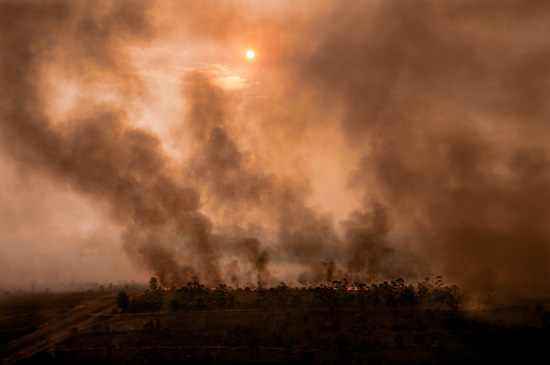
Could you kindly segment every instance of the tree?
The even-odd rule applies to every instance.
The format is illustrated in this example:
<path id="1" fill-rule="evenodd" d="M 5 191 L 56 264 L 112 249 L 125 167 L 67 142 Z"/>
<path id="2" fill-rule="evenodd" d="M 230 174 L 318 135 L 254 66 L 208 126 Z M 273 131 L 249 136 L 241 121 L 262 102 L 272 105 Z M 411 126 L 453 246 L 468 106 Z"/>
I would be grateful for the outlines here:
<path id="1" fill-rule="evenodd" d="M 127 310 L 127 309 L 129 305 L 129 300 L 128 296 L 126 292 L 119 292 L 116 299 L 117 307 L 122 310 Z"/>
<path id="2" fill-rule="evenodd" d="M 156 291 L 160 289 L 160 287 L 156 278 L 152 276 L 149 282 L 149 290 L 152 291 Z"/>
<path id="3" fill-rule="evenodd" d="M 162 286 L 158 285 L 158 280 L 154 277 L 152 277 L 149 282 L 149 289 L 145 291 L 145 296 L 147 304 L 148 309 L 152 311 L 152 312 L 159 311 L 162 307 L 164 299 L 163 289 Z"/>

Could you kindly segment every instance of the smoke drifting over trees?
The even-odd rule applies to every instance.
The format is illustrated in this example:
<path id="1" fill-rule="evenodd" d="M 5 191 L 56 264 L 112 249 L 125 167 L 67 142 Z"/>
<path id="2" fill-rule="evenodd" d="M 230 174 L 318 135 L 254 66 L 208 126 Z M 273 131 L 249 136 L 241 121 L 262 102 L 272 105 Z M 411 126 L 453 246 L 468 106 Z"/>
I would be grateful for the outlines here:
<path id="1" fill-rule="evenodd" d="M 276 284 L 282 280 L 308 285 L 346 277 L 365 281 L 442 274 L 449 281 L 502 285 L 512 289 L 548 284 L 550 251 L 550 161 L 548 32 L 550 8 L 544 1 L 369 1 L 345 4 L 334 1 L 291 4 L 272 2 L 264 8 L 253 2 L 196 2 L 112 1 L 1 1 L 0 6 L 0 138 L 2 163 L 22 170 L 21 175 L 39 174 L 59 190 L 75 192 L 121 230 L 122 246 L 133 262 L 169 286 L 199 280 L 214 286 L 223 282 L 241 285 Z M 254 47 L 257 57 L 252 62 L 243 56 L 247 47 Z M 11 245 L 8 235 L 0 236 L 2 247 Z M 0 188 L 17 190 L 6 179 Z"/>

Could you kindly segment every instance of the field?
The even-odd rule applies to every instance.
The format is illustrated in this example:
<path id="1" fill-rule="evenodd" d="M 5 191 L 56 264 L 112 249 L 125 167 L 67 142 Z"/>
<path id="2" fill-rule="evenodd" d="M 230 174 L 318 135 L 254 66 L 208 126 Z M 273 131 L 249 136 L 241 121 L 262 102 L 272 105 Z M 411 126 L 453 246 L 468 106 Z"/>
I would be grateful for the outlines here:
<path id="1" fill-rule="evenodd" d="M 317 291 L 282 287 L 265 291 L 225 290 L 224 294 L 195 286 L 194 290 L 162 291 L 162 307 L 150 311 L 145 304 L 155 290 L 132 294 L 126 308 L 117 307 L 117 292 L 68 294 L 18 298 L 17 311 L 12 302 L 2 301 L 4 315 L 11 307 L 12 315 L 2 317 L 2 363 L 27 364 L 92 364 L 104 363 L 129 364 L 165 363 L 214 364 L 247 364 L 314 363 L 318 364 L 403 363 L 494 363 L 506 360 L 530 362 L 543 355 L 550 336 L 550 314 L 542 305 L 500 306 L 488 310 L 472 312 L 440 303 L 417 302 L 404 305 L 398 297 L 360 302 L 361 292 L 344 291 L 327 288 Z M 404 288 L 388 285 L 386 293 L 401 293 Z M 224 296 L 232 300 L 219 301 Z"/>

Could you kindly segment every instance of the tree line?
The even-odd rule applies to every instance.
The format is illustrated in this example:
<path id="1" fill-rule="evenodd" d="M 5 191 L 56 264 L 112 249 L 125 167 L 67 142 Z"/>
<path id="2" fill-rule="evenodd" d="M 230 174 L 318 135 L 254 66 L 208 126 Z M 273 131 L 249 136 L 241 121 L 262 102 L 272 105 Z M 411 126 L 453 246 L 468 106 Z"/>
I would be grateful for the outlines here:
<path id="1" fill-rule="evenodd" d="M 462 300 L 462 295 L 457 285 L 445 285 L 439 275 L 433 280 L 426 278 L 415 285 L 405 283 L 402 278 L 392 281 L 369 285 L 361 282 L 350 283 L 346 278 L 333 282 L 329 285 L 321 284 L 314 287 L 289 287 L 282 281 L 278 286 L 267 289 L 263 288 L 257 290 L 228 288 L 224 283 L 214 288 L 208 288 L 196 281 L 188 283 L 179 289 L 173 288 L 167 291 L 158 282 L 156 278 L 150 278 L 149 287 L 141 297 L 129 299 L 124 291 L 117 295 L 117 307 L 124 312 L 157 312 L 161 310 L 179 311 L 184 310 L 199 310 L 241 308 L 259 309 L 276 308 L 341 308 L 412 307 L 436 308 L 458 310 Z"/>

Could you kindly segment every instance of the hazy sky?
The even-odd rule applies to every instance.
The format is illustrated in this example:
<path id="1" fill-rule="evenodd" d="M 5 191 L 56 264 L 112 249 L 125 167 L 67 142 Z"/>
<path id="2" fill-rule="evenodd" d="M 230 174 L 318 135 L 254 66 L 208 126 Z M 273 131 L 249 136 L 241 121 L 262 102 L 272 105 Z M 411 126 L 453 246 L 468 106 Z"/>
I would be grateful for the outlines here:
<path id="1" fill-rule="evenodd" d="M 166 285 L 182 285 L 191 279 L 232 285 L 313 284 L 341 279 L 372 281 L 442 275 L 449 282 L 516 289 L 549 283 L 550 265 L 550 62 L 550 4 L 544 1 L 299 1 L 0 1 L 0 288 L 47 282 L 145 280 L 154 274 Z M 256 58 L 247 59 L 246 51 L 253 50 Z"/>

